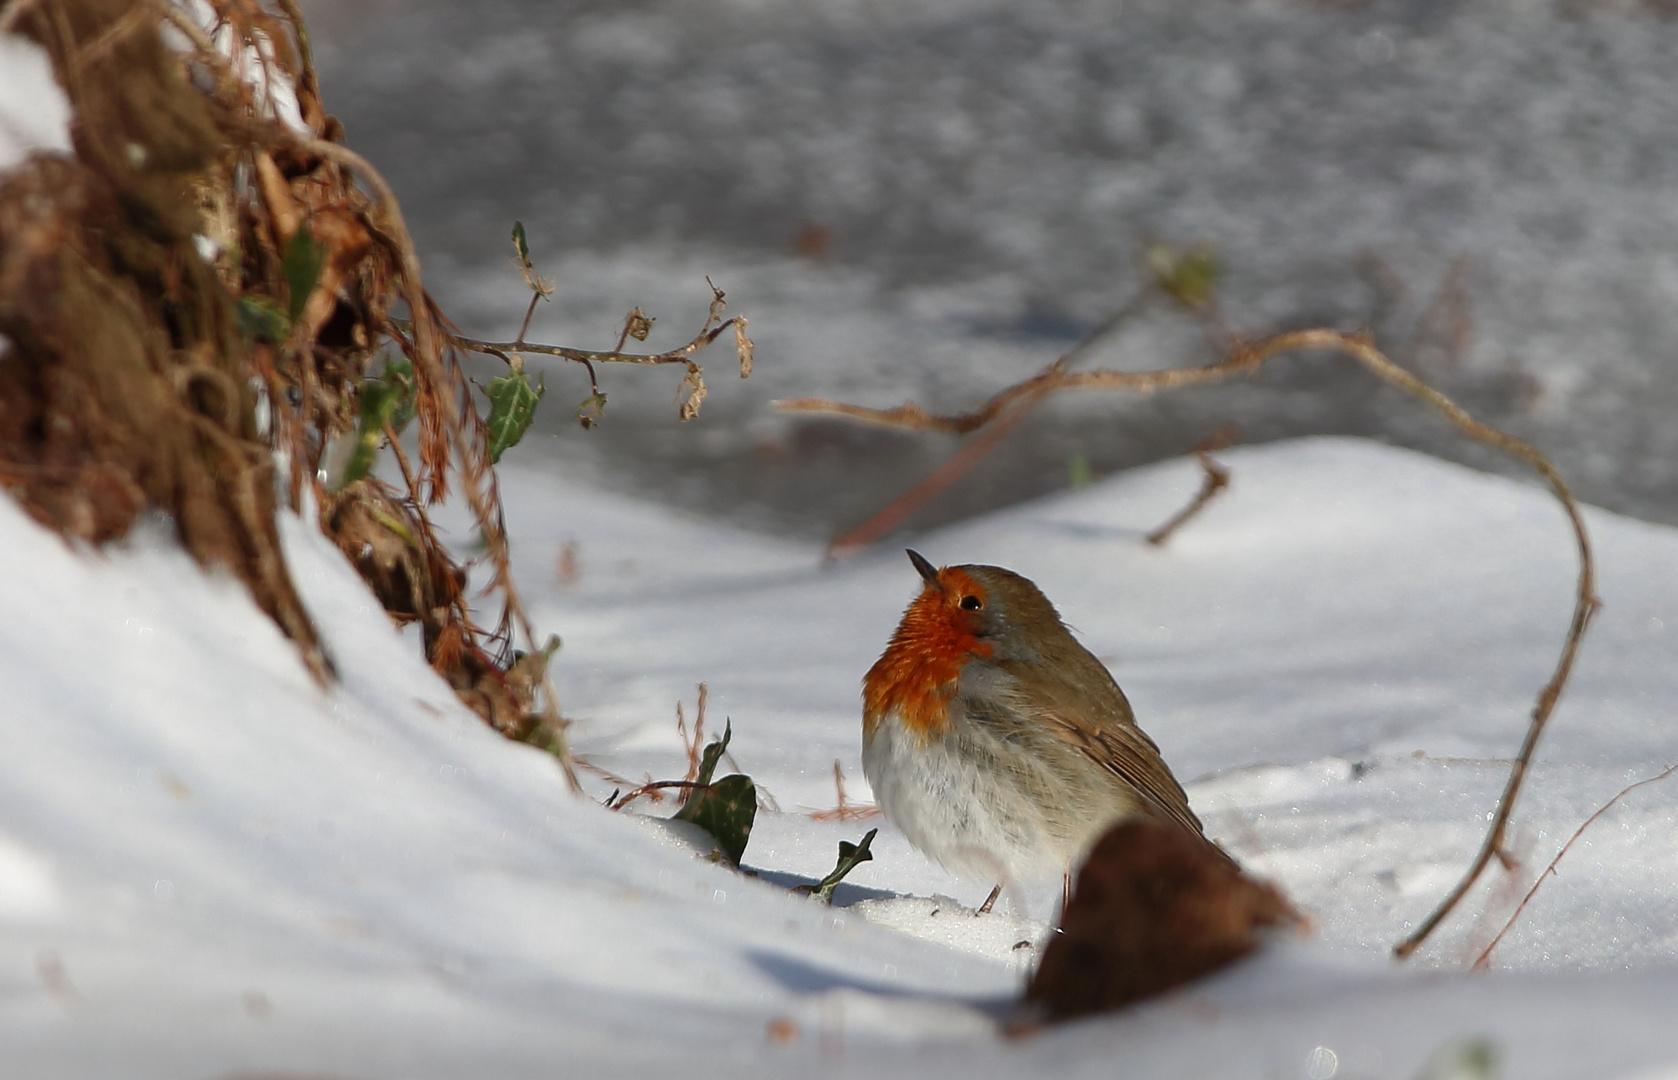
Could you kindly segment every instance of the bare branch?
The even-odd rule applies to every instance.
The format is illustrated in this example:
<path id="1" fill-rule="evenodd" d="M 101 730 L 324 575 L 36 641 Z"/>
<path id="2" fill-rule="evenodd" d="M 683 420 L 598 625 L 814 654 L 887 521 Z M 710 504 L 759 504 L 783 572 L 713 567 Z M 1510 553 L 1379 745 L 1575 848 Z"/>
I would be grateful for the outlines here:
<path id="1" fill-rule="evenodd" d="M 816 398 L 785 399 L 772 404 L 782 411 L 827 413 L 881 425 L 965 435 L 990 423 L 1010 407 L 1027 400 L 1033 402 L 1058 390 L 1080 386 L 1149 390 L 1166 388 L 1165 384 L 1146 386 L 1140 383 L 1132 386 L 1125 380 L 1141 377 L 1118 372 L 1070 373 L 1069 369 L 1143 308 L 1152 293 L 1146 290 L 1138 293 L 1115 314 L 1037 376 L 1002 390 L 972 413 L 947 416 L 933 415 L 911 402 L 886 411 Z M 1118 376 L 1120 381 L 1108 382 L 1093 376 Z M 1184 378 L 1180 384 L 1206 379 Z M 1156 372 L 1143 375 L 1161 376 L 1169 373 Z"/>
<path id="2" fill-rule="evenodd" d="M 999 445 L 1034 409 L 1037 398 L 1030 398 L 1012 407 L 979 436 L 965 446 L 932 473 L 855 528 L 831 541 L 825 553 L 826 559 L 836 558 L 851 550 L 869 545 L 889 533 L 928 502 L 967 474 Z"/>
<path id="3" fill-rule="evenodd" d="M 1202 486 L 1192 501 L 1174 516 L 1145 537 L 1146 541 L 1153 546 L 1162 546 L 1171 535 L 1199 512 L 1222 490 L 1228 486 L 1230 478 L 1229 470 L 1209 456 L 1213 452 L 1231 445 L 1239 435 L 1239 427 L 1232 422 L 1224 425 L 1192 450 L 1202 467 L 1204 474 Z"/>
<path id="4" fill-rule="evenodd" d="M 625 353 L 619 350 L 597 351 L 522 341 L 506 342 L 491 342 L 453 334 L 453 339 L 458 345 L 471 351 L 497 355 L 513 352 L 552 356 L 583 363 L 617 363 L 641 365 L 687 364 L 692 368 L 691 355 L 705 348 L 737 321 L 731 318 L 718 326 L 706 328 L 684 346 L 658 354 Z"/>
<path id="5" fill-rule="evenodd" d="M 666 780 L 646 783 L 616 799 L 608 807 L 613 810 L 621 810 L 632 801 L 655 791 L 673 788 L 690 789 L 709 786 L 690 780 Z"/>
<path id="6" fill-rule="evenodd" d="M 977 427 L 998 420 L 984 434 L 954 454 L 948 461 L 857 527 L 831 541 L 824 555 L 831 560 L 854 548 L 866 547 L 890 532 L 943 491 L 964 477 L 997 447 L 1030 414 L 1047 391 L 1042 389 L 1007 399 Z M 1114 314 L 1051 364 L 1045 373 L 1065 372 L 1141 310 L 1154 293 L 1145 289 L 1136 294 Z M 750 342 L 741 351 L 743 379 L 749 372 Z M 777 408 L 794 409 L 798 402 L 775 402 Z M 900 408 L 918 410 L 918 406 L 907 405 Z M 850 406 L 839 406 L 835 411 L 849 410 Z M 961 431 L 972 431 L 975 427 L 963 427 Z"/>

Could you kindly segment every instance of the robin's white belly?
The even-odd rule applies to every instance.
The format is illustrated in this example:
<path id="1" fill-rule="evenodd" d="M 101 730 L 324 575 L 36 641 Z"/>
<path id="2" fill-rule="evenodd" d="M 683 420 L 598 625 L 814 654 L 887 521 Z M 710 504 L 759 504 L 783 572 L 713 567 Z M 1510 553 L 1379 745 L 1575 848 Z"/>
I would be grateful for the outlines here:
<path id="1" fill-rule="evenodd" d="M 977 747 L 963 733 L 927 738 L 905 728 L 894 713 L 883 718 L 870 737 L 865 735 L 862 762 L 876 801 L 885 815 L 915 846 L 953 873 L 990 885 L 1047 879 L 1065 874 L 1087 837 L 1067 835 L 1066 827 L 998 767 L 989 747 Z M 993 748 L 1005 754 L 1007 747 Z"/>

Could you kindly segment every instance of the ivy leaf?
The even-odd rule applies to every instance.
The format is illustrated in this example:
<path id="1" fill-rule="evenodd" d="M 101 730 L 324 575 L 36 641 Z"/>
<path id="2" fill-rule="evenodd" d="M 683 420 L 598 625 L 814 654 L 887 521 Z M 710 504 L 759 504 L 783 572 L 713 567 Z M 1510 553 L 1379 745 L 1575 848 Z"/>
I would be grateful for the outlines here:
<path id="1" fill-rule="evenodd" d="M 835 869 L 814 886 L 805 886 L 796 891 L 806 891 L 814 898 L 825 903 L 831 903 L 834 889 L 848 874 L 858 866 L 873 859 L 870 846 L 879 829 L 875 828 L 868 831 L 859 844 L 841 841 L 839 845 L 839 856 Z"/>
<path id="2" fill-rule="evenodd" d="M 300 225 L 287 244 L 282 261 L 282 269 L 288 285 L 290 322 L 295 322 L 300 316 L 319 278 L 325 259 L 325 248 L 313 238 L 306 225 Z"/>
<path id="3" fill-rule="evenodd" d="M 286 309 L 270 298 L 251 295 L 238 297 L 236 304 L 236 318 L 242 331 L 254 340 L 274 343 L 284 341 L 290 332 L 291 319 Z"/>
<path id="4" fill-rule="evenodd" d="M 487 423 L 489 443 L 488 448 L 491 463 L 498 463 L 503 453 L 520 441 L 532 422 L 536 406 L 546 389 L 540 378 L 533 387 L 525 370 L 517 369 L 504 376 L 491 380 L 484 389 L 491 406 Z"/>
<path id="5" fill-rule="evenodd" d="M 731 864 L 738 865 L 744 853 L 755 818 L 757 799 L 754 782 L 745 775 L 733 774 L 695 791 L 695 795 L 676 817 L 702 828 L 714 838 Z"/>
<path id="6" fill-rule="evenodd" d="M 723 736 L 705 748 L 695 783 L 682 807 L 673 818 L 696 825 L 711 835 L 732 864 L 738 865 L 744 853 L 755 819 L 757 797 L 753 781 L 747 776 L 734 774 L 712 783 L 711 778 L 731 739 L 731 724 L 726 724 Z"/>
<path id="7" fill-rule="evenodd" d="M 692 791 L 696 792 L 709 785 L 717 765 L 726 750 L 731 739 L 731 721 L 725 721 L 725 731 L 721 737 L 707 746 L 702 755 L 700 765 L 695 778 L 696 787 Z M 682 812 L 694 802 L 695 794 L 690 794 Z M 682 817 L 679 812 L 676 817 Z"/>

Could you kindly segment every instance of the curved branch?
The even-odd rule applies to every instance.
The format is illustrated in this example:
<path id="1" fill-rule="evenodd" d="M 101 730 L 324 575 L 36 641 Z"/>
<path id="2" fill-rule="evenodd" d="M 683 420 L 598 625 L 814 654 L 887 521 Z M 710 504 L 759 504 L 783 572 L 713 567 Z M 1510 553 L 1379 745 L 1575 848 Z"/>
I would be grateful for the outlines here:
<path id="1" fill-rule="evenodd" d="M 1282 353 L 1315 349 L 1333 350 L 1355 361 L 1382 380 L 1435 408 L 1468 436 L 1521 459 L 1540 476 L 1563 507 L 1572 531 L 1580 563 L 1571 623 L 1554 671 L 1536 699 L 1527 731 L 1483 844 L 1463 878 L 1416 931 L 1393 948 L 1400 959 L 1410 956 L 1454 908 L 1502 849 L 1509 818 L 1540 738 L 1570 674 L 1581 639 L 1601 601 L 1595 596 L 1595 572 L 1590 540 L 1579 508 L 1563 478 L 1547 458 L 1530 443 L 1480 422 L 1453 401 L 1386 357 L 1367 335 L 1320 328 L 1283 332 L 1253 343 L 1235 342 L 1224 361 L 1200 367 L 1137 372 L 1102 371 L 1068 372 L 1059 361 L 1036 376 L 996 393 L 974 412 L 952 415 L 932 414 L 912 402 L 885 411 L 814 398 L 776 402 L 781 410 L 831 414 L 883 425 L 920 430 L 966 433 L 988 425 L 1019 399 L 1078 389 L 1107 389 L 1147 393 L 1222 380 L 1256 372 L 1265 362 Z"/>

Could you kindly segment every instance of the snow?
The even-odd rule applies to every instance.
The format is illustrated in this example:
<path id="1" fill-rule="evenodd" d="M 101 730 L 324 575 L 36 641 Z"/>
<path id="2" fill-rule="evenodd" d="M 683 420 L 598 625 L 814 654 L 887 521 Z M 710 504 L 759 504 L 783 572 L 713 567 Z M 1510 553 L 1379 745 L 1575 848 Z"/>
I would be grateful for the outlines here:
<path id="1" fill-rule="evenodd" d="M 1538 489 L 1366 442 L 1319 438 L 1229 453 L 1233 488 L 1161 551 L 1139 541 L 1197 485 L 1193 462 L 1165 462 L 916 539 L 934 561 L 996 561 L 1034 577 L 1116 674 L 1214 834 L 1311 912 L 1317 930 L 1195 988 L 1128 1012 L 1014 1040 L 995 1034 L 1053 914 L 1052 887 L 1020 888 L 989 918 L 967 911 L 989 886 L 944 875 L 883 822 L 811 819 L 834 804 L 833 761 L 861 801 L 857 685 L 917 582 L 900 552 L 883 549 L 825 569 L 814 545 L 762 536 L 576 483 L 517 450 L 503 464 L 516 564 L 540 628 L 565 635 L 555 668 L 580 753 L 628 777 L 681 775 L 673 705 L 709 683 L 708 730 L 731 721 L 734 759 L 772 795 L 746 851 L 755 880 L 705 860 L 656 805 L 616 814 L 569 793 L 552 759 L 492 734 L 425 668 L 330 545 L 293 518 L 284 523 L 287 552 L 344 677 L 323 691 L 232 580 L 196 570 L 155 521 L 108 555 L 72 550 L 0 500 L 0 537 L 16 568 L 0 598 L 0 1027 L 10 1069 L 32 1077 L 174 1077 L 266 1072 L 353 1077 L 539 1076 L 679 1068 L 701 1075 L 975 1076 L 1037 1074 L 1248 1077 L 1410 1077 L 1453 1039 L 1491 1039 L 1513 1077 L 1678 1076 L 1678 905 L 1671 897 L 1678 798 L 1667 784 L 1640 788 L 1585 835 L 1497 952 L 1491 975 L 1460 970 L 1513 906 L 1507 881 L 1479 891 L 1416 963 L 1394 965 L 1385 950 L 1439 898 L 1473 850 L 1566 622 L 1573 572 L 1561 515 Z M 1591 510 L 1605 605 L 1516 814 L 1522 887 L 1598 804 L 1671 759 L 1677 531 Z M 784 890 L 830 870 L 838 844 L 878 824 L 874 853 L 826 908 Z M 579 575 L 562 584 L 554 559 L 571 542 Z"/>
<path id="2" fill-rule="evenodd" d="M 69 125 L 71 111 L 64 93 L 54 79 L 50 59 L 39 45 L 17 34 L 0 34 L 0 170 L 8 169 L 22 162 L 33 151 L 70 152 Z"/>

